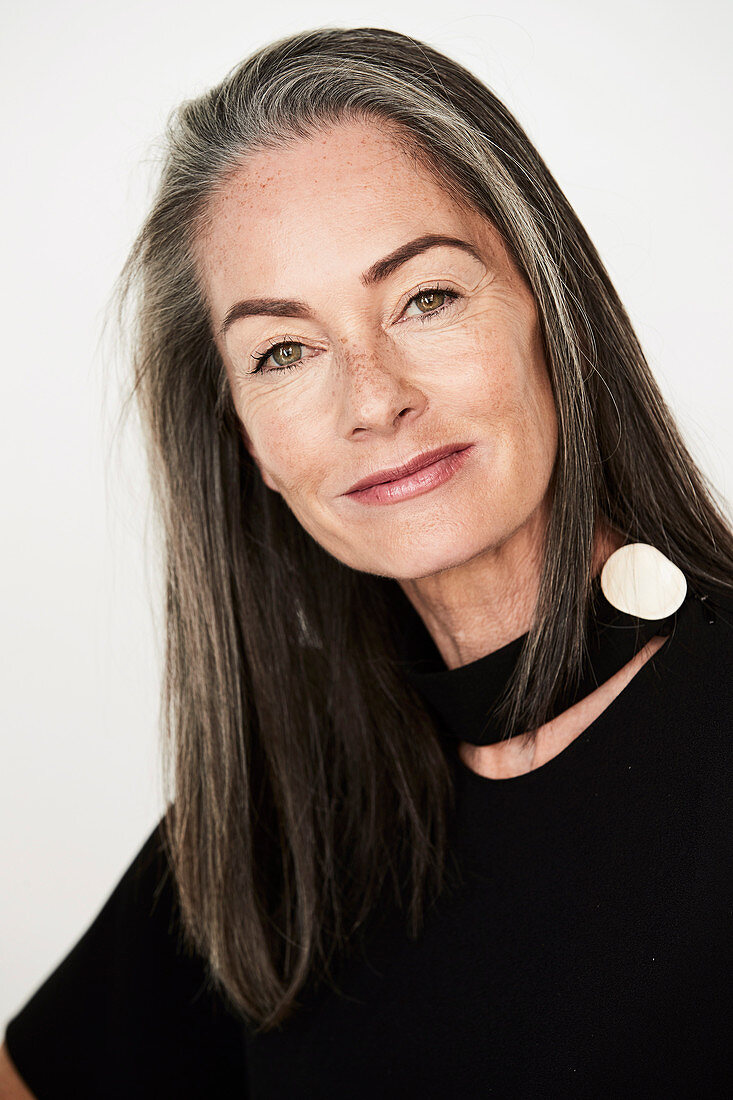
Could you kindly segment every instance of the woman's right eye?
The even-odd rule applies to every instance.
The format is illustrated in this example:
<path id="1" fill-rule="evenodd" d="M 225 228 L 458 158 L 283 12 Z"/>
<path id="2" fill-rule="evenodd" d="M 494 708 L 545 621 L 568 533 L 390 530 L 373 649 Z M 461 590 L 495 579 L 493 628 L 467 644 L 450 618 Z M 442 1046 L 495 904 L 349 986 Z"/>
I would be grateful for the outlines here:
<path id="1" fill-rule="evenodd" d="M 292 349 L 304 347 L 299 341 L 285 341 L 271 345 L 262 355 L 254 356 L 256 365 L 252 373 L 288 370 L 298 365 L 302 360 L 302 354 L 292 355 Z M 280 355 L 285 361 L 264 371 L 264 364 L 271 355 L 274 357 Z"/>

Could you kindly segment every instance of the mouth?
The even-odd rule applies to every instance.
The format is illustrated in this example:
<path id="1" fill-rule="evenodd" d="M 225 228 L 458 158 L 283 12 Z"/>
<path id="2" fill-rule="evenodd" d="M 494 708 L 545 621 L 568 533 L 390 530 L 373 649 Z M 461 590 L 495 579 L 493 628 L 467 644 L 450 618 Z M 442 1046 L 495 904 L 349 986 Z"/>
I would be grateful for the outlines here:
<path id="1" fill-rule="evenodd" d="M 383 469 L 356 482 L 343 495 L 347 496 L 379 484 L 388 484 L 427 467 L 441 459 L 462 451 L 470 447 L 472 443 L 455 443 L 436 448 L 418 455 L 399 466 Z"/>
<path id="2" fill-rule="evenodd" d="M 439 448 L 421 455 L 400 467 L 381 471 L 357 483 L 343 496 L 361 504 L 390 504 L 425 493 L 448 481 L 461 468 L 474 445 L 462 443 Z"/>

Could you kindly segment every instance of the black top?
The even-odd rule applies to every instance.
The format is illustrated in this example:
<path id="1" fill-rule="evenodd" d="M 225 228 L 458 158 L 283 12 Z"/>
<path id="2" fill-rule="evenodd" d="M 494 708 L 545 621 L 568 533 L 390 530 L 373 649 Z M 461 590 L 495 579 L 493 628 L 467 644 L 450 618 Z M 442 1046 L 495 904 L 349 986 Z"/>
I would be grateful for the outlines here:
<path id="1" fill-rule="evenodd" d="M 454 669 L 449 669 L 425 625 L 399 587 L 393 595 L 401 624 L 398 646 L 399 659 L 404 675 L 416 687 L 432 714 L 441 733 L 447 737 L 477 745 L 495 744 L 503 738 L 522 735 L 522 727 L 506 733 L 497 709 L 528 638 L 527 632 L 487 655 Z M 586 623 L 586 642 L 579 676 L 561 686 L 547 716 L 549 720 L 592 692 L 621 669 L 655 636 L 668 636 L 676 628 L 676 613 L 658 620 L 646 620 L 621 611 L 611 604 L 602 591 L 600 576 L 593 581 Z"/>
<path id="2" fill-rule="evenodd" d="M 387 913 L 369 943 L 367 960 L 353 959 L 340 977 L 342 996 L 325 987 L 281 1028 L 256 1037 L 206 988 L 203 962 L 178 954 L 174 895 L 155 829 L 86 933 L 7 1026 L 6 1039 L 11 1058 L 37 1098 L 253 1098 L 257 1100 L 367 1098 L 706 1097 L 729 1095 L 731 838 L 728 780 L 733 708 L 733 600 L 702 600 L 691 593 L 675 617 L 672 635 L 609 707 L 560 754 L 532 772 L 502 781 L 480 777 L 460 761 L 453 738 L 445 742 L 458 787 L 450 842 L 465 874 L 465 885 L 432 908 L 420 940 L 410 942 L 400 923 Z"/>

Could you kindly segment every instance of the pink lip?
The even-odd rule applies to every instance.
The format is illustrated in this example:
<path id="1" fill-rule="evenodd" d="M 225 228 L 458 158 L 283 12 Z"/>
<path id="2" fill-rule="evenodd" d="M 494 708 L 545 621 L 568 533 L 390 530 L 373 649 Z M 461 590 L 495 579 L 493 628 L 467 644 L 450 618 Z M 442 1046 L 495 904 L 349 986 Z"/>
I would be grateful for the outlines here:
<path id="1" fill-rule="evenodd" d="M 384 469 L 366 477 L 354 483 L 345 495 L 379 484 L 392 482 L 427 466 L 439 459 L 471 446 L 467 443 L 458 443 L 444 446 L 419 455 L 397 467 Z"/>
<path id="2" fill-rule="evenodd" d="M 461 468 L 473 446 L 461 444 L 459 449 L 454 445 L 421 457 L 421 465 L 405 474 L 388 481 L 374 483 L 374 478 L 364 480 L 373 482 L 365 487 L 350 491 L 344 495 L 363 504 L 385 504 L 392 503 L 425 493 L 448 480 Z M 416 460 L 411 464 L 415 466 Z"/>

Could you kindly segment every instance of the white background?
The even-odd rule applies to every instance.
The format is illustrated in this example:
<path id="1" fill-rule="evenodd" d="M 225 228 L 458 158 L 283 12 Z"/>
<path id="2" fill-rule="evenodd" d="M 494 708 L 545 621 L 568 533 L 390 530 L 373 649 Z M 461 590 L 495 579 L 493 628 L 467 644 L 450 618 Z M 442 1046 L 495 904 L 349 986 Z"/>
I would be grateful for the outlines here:
<path id="1" fill-rule="evenodd" d="M 275 37 L 318 26 L 387 26 L 422 38 L 475 71 L 516 114 L 565 191 L 598 248 L 636 327 L 647 356 L 701 466 L 727 498 L 733 496 L 729 320 L 731 284 L 731 64 L 733 6 L 723 0 L 614 0 L 472 0 L 251 4 L 238 0 L 74 0 L 16 3 L 5 2 L 1 74 L 4 120 L 1 226 L 7 256 L 2 276 L 2 539 L 0 546 L 3 622 L 0 701 L 0 1024 L 13 1015 L 85 930 L 163 811 L 157 746 L 160 638 L 156 572 L 145 550 L 148 495 L 139 442 L 133 432 L 112 435 L 119 404 L 116 367 L 99 337 L 109 294 L 149 200 L 155 142 L 172 107 L 210 86 L 250 52 Z"/>

